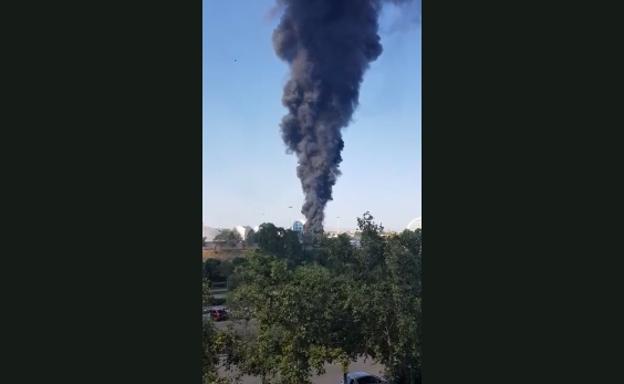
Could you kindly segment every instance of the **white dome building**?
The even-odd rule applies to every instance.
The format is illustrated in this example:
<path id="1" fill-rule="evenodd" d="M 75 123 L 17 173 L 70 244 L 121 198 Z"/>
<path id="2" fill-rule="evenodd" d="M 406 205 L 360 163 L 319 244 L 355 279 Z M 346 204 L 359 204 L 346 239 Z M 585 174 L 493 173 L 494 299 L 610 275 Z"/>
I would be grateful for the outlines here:
<path id="1" fill-rule="evenodd" d="M 220 229 L 214 228 L 207 226 L 204 225 L 203 228 L 202 234 L 205 239 L 206 237 L 206 241 L 213 241 L 214 239 L 221 231 Z"/>
<path id="2" fill-rule="evenodd" d="M 418 217 L 411 220 L 406 227 L 406 229 L 413 231 L 419 228 L 422 229 L 422 217 Z"/>

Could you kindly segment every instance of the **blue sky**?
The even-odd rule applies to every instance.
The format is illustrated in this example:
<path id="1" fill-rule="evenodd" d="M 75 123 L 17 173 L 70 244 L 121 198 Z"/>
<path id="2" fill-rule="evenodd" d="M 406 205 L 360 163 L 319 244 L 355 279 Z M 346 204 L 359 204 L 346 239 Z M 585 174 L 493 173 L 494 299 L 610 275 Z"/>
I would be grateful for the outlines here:
<path id="1" fill-rule="evenodd" d="M 279 122 L 286 111 L 281 104 L 282 88 L 288 78 L 288 66 L 276 57 L 271 42 L 271 35 L 279 20 L 268 16 L 275 0 L 218 1 L 204 0 L 203 63 L 203 223 L 215 227 L 232 227 L 239 224 L 254 226 L 266 221 L 285 227 L 299 217 L 303 196 L 296 172 L 296 156 L 286 154 L 279 130 Z M 346 229 L 355 227 L 355 218 L 368 210 L 389 229 L 400 230 L 413 218 L 421 215 L 421 32 L 409 9 L 401 11 L 393 6 L 385 6 L 381 19 L 381 35 L 384 52 L 371 66 L 365 75 L 360 94 L 360 105 L 350 126 L 343 130 L 345 145 L 341 167 L 343 173 L 334 188 L 333 199 L 326 208 L 325 227 Z"/>

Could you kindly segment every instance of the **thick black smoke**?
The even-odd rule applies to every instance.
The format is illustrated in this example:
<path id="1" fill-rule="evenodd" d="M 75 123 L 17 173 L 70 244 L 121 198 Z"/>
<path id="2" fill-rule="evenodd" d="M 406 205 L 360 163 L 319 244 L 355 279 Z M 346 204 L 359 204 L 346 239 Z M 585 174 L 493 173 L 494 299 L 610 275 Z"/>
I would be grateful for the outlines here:
<path id="1" fill-rule="evenodd" d="M 277 55 L 290 64 L 291 76 L 284 89 L 283 103 L 288 109 L 288 113 L 281 122 L 282 136 L 289 152 L 297 153 L 298 160 L 297 174 L 300 179 L 305 196 L 302 212 L 306 218 L 305 231 L 310 234 L 321 233 L 323 229 L 324 209 L 328 201 L 332 199 L 332 189 L 340 173 L 341 153 L 344 145 L 340 129 L 348 125 L 358 102 L 360 85 L 367 67 L 383 52 L 377 27 L 382 0 L 279 0 L 284 12 L 279 25 L 274 32 L 273 41 Z M 391 0 L 394 4 L 407 1 Z"/>

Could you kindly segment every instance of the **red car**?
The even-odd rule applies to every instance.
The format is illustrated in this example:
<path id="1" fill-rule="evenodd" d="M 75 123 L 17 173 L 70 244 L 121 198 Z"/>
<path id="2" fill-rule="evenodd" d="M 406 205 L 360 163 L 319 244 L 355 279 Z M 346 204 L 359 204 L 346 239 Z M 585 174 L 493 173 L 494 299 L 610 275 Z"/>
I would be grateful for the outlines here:
<path id="1" fill-rule="evenodd" d="M 228 317 L 227 311 L 223 308 L 214 308 L 210 310 L 210 315 L 213 321 L 222 321 L 227 319 Z"/>

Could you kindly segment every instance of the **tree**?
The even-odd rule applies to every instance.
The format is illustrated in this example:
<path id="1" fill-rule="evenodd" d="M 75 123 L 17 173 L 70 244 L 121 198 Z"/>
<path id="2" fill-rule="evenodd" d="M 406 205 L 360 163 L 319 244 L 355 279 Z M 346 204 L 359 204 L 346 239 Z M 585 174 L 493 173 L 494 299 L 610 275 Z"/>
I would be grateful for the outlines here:
<path id="1" fill-rule="evenodd" d="M 233 268 L 232 274 L 228 276 L 228 289 L 233 290 L 240 285 L 240 276 L 236 273 L 237 269 L 243 269 L 248 261 L 249 255 L 254 253 L 248 251 L 246 257 L 238 257 L 233 259 L 231 263 Z"/>
<path id="2" fill-rule="evenodd" d="M 346 332 L 357 331 L 357 327 L 350 326 L 350 316 L 342 304 L 348 285 L 332 276 L 326 268 L 318 265 L 304 265 L 293 269 L 289 268 L 287 260 L 275 256 L 259 253 L 250 257 L 244 269 L 239 270 L 243 283 L 233 294 L 232 307 L 240 317 L 252 319 L 258 322 L 258 334 L 247 346 L 240 359 L 239 368 L 245 373 L 263 377 L 264 381 L 287 384 L 308 383 L 312 373 L 322 373 L 324 362 L 344 361 L 351 357 L 345 347 L 350 345 L 349 340 L 362 340 L 359 334 L 346 335 Z"/>
<path id="3" fill-rule="evenodd" d="M 420 255 L 415 254 L 404 244 L 399 236 L 388 238 L 385 246 L 384 259 L 385 278 L 372 280 L 365 288 L 363 305 L 360 307 L 368 316 L 364 332 L 368 341 L 367 352 L 378 359 L 386 368 L 386 372 L 395 383 L 407 383 L 412 378 L 419 383 L 422 356 L 420 339 L 421 331 L 420 262 Z"/>
<path id="4" fill-rule="evenodd" d="M 288 229 L 277 227 L 271 223 L 263 223 L 254 237 L 260 252 L 268 255 L 272 255 L 287 261 L 289 268 L 293 268 L 303 262 L 303 250 L 298 233 Z"/>
<path id="5" fill-rule="evenodd" d="M 348 235 L 345 234 L 341 234 L 334 238 L 326 237 L 322 239 L 320 248 L 315 261 L 324 266 L 334 273 L 343 274 L 354 270 L 354 267 L 357 261 L 355 258 L 355 250 Z"/>
<path id="6" fill-rule="evenodd" d="M 256 245 L 256 241 L 255 236 L 256 234 L 254 230 L 253 229 L 249 230 L 249 231 L 245 240 L 245 245 L 248 246 L 252 246 Z"/>
<path id="7" fill-rule="evenodd" d="M 273 223 L 264 223 L 259 226 L 259 230 L 255 235 L 255 240 L 260 250 L 267 254 L 279 256 L 283 256 L 283 245 L 284 229 L 276 227 Z"/>
<path id="8" fill-rule="evenodd" d="M 235 230 L 225 229 L 215 236 L 214 240 L 219 241 L 223 241 L 230 246 L 234 246 L 242 242 L 242 238 L 241 235 Z"/>
<path id="9" fill-rule="evenodd" d="M 210 281 L 206 279 L 202 279 L 202 301 L 204 306 L 210 304 L 212 300 L 212 297 L 210 289 Z"/>
<path id="10" fill-rule="evenodd" d="M 220 264 L 218 268 L 218 272 L 219 276 L 221 279 L 221 281 L 229 279 L 229 278 L 232 274 L 234 270 L 234 266 L 233 262 L 228 260 L 223 260 Z"/>
<path id="11" fill-rule="evenodd" d="M 202 384 L 227 384 L 233 381 L 219 375 L 217 369 L 219 365 L 225 364 L 225 368 L 229 369 L 234 362 L 237 362 L 238 356 L 235 352 L 241 343 L 239 339 L 231 330 L 217 331 L 210 320 L 204 320 L 202 326 Z M 212 296 L 210 290 L 210 282 L 204 278 L 202 285 L 202 300 L 205 306 L 212 302 Z"/>
<path id="12" fill-rule="evenodd" d="M 208 258 L 204 263 L 204 277 L 211 281 L 222 281 L 225 279 L 222 275 L 221 270 L 221 266 L 222 262 L 217 259 Z"/>
<path id="13" fill-rule="evenodd" d="M 242 343 L 238 337 L 230 330 L 220 331 L 216 330 L 211 321 L 204 321 L 202 329 L 202 384 L 228 384 L 236 381 L 239 377 L 233 375 L 229 378 L 219 375 L 218 370 L 218 366 L 222 366 L 229 371 L 233 364 L 237 363 L 238 355 L 237 350 Z"/>
<path id="14" fill-rule="evenodd" d="M 375 223 L 371 214 L 367 212 L 357 221 L 361 232 L 361 247 L 352 247 L 349 237 L 342 235 L 336 238 L 322 238 L 312 258 L 305 260 L 300 242 L 288 232 L 271 224 L 263 224 L 256 235 L 260 249 L 238 264 L 233 275 L 238 285 L 231 297 L 231 304 L 236 316 L 243 319 L 253 319 L 257 324 L 257 334 L 244 341 L 231 338 L 228 361 L 236 365 L 244 373 L 263 377 L 264 383 L 307 383 L 313 373 L 322 373 L 324 362 L 340 362 L 344 366 L 362 354 L 370 356 L 385 365 L 388 378 L 396 384 L 420 383 L 422 355 L 421 344 L 422 325 L 421 306 L 422 230 L 405 231 L 397 235 L 383 236 L 383 225 Z"/>
<path id="15" fill-rule="evenodd" d="M 284 231 L 283 240 L 283 249 L 282 256 L 287 262 L 290 268 L 293 268 L 303 263 L 304 261 L 304 255 L 302 246 L 297 232 L 288 229 Z"/>
<path id="16" fill-rule="evenodd" d="M 361 232 L 360 247 L 358 254 L 359 263 L 358 270 L 362 277 L 368 277 L 372 274 L 376 274 L 383 273 L 383 260 L 385 242 L 382 236 L 383 232 L 383 226 L 374 222 L 374 217 L 368 211 L 364 213 L 362 218 L 357 218 L 358 226 Z"/>
<path id="17" fill-rule="evenodd" d="M 202 329 L 202 383 L 205 384 L 215 383 L 218 379 L 217 368 L 219 361 L 218 353 L 215 350 L 215 345 L 216 331 L 211 322 L 204 322 Z"/>
<path id="18" fill-rule="evenodd" d="M 210 281 L 217 282 L 223 282 L 231 277 L 237 265 L 243 263 L 245 259 L 240 257 L 237 257 L 232 260 L 222 260 L 210 258 L 203 262 L 204 277 Z"/>
<path id="19" fill-rule="evenodd" d="M 219 361 L 218 354 L 215 348 L 216 331 L 210 321 L 204 321 L 202 327 L 202 383 L 207 384 L 216 382 L 218 378 L 217 372 L 217 368 Z M 205 279 L 202 282 L 202 301 L 204 306 L 211 304 L 212 297 L 210 291 L 210 282 Z"/>

